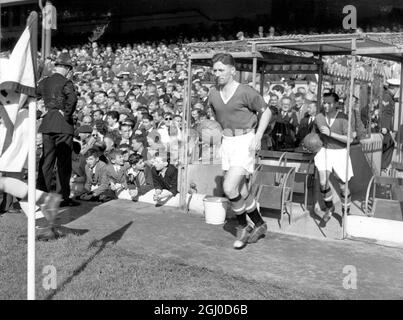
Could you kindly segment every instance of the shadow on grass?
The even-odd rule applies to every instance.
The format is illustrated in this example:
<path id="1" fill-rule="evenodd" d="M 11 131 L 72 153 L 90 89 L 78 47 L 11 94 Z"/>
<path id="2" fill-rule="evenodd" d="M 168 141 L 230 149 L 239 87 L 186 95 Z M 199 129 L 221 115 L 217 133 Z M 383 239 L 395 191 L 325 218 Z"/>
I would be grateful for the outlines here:
<path id="1" fill-rule="evenodd" d="M 59 213 L 54 223 L 59 226 L 66 225 L 86 215 L 92 211 L 96 207 L 104 203 L 99 202 L 77 201 L 80 202 L 80 206 L 70 207 L 59 208 Z M 48 224 L 45 218 L 41 218 L 36 220 L 36 226 L 43 227 L 47 226 Z"/>
<path id="2" fill-rule="evenodd" d="M 223 227 L 223 230 L 231 234 L 232 234 L 235 238 L 237 234 L 237 230 L 238 222 L 236 218 L 230 218 L 232 219 L 227 219 Z"/>
<path id="3" fill-rule="evenodd" d="M 90 257 L 80 266 L 75 270 L 74 270 L 72 275 L 65 280 L 60 286 L 45 298 L 45 300 L 50 300 L 67 285 L 77 276 L 84 271 L 88 264 L 92 262 L 105 248 L 108 243 L 114 244 L 118 242 L 133 223 L 133 220 L 119 229 L 99 240 L 94 241 L 90 244 L 88 249 L 95 248 L 93 247 L 98 247 L 98 250 Z"/>
<path id="4" fill-rule="evenodd" d="M 70 228 L 63 226 L 54 226 L 54 230 L 56 231 L 56 234 L 60 234 L 60 237 L 65 237 L 69 235 L 80 236 L 84 235 L 85 234 L 90 230 L 88 229 L 76 229 Z"/>

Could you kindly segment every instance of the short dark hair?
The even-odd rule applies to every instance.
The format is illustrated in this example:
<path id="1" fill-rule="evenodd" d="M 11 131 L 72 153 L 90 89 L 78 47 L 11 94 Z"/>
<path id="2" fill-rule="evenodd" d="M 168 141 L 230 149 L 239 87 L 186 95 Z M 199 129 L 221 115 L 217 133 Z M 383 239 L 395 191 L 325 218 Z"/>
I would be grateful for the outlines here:
<path id="1" fill-rule="evenodd" d="M 88 150 L 84 155 L 84 156 L 86 159 L 92 156 L 97 157 L 95 158 L 99 158 L 101 154 L 101 152 L 99 150 L 91 148 L 91 149 Z"/>
<path id="2" fill-rule="evenodd" d="M 293 88 L 295 87 L 295 81 L 293 80 L 288 80 L 284 82 L 288 84 L 287 85 Z"/>
<path id="3" fill-rule="evenodd" d="M 212 58 L 212 63 L 214 64 L 218 62 L 220 62 L 224 64 L 225 65 L 235 66 L 235 61 L 234 57 L 230 54 L 226 53 L 216 53 Z"/>
<path id="4" fill-rule="evenodd" d="M 328 93 L 324 93 L 323 97 L 325 98 L 326 97 L 332 97 L 336 103 L 337 102 L 339 101 L 339 96 L 334 92 L 330 92 Z"/>
<path id="5" fill-rule="evenodd" d="M 207 117 L 208 115 L 206 114 L 208 113 L 203 110 L 198 110 L 199 117 Z"/>
<path id="6" fill-rule="evenodd" d="M 100 109 L 95 109 L 97 110 L 92 111 L 92 115 L 93 115 L 97 112 L 98 112 L 103 116 L 104 115 L 104 111 Z"/>
<path id="7" fill-rule="evenodd" d="M 107 116 L 109 116 L 117 121 L 119 120 L 119 113 L 116 111 L 108 111 L 107 114 Z"/>
<path id="8" fill-rule="evenodd" d="M 94 124 L 94 125 L 96 129 L 100 134 L 105 135 L 107 133 L 108 129 L 107 125 L 106 124 L 103 120 L 96 120 Z"/>
<path id="9" fill-rule="evenodd" d="M 209 93 L 209 88 L 207 86 L 203 86 L 199 89 L 202 90 L 207 93 Z"/>
<path id="10" fill-rule="evenodd" d="M 139 107 L 137 109 L 138 112 L 143 113 L 148 113 L 148 108 L 147 108 L 143 106 Z"/>
<path id="11" fill-rule="evenodd" d="M 276 84 L 278 85 L 274 85 L 272 89 L 273 90 L 279 91 L 279 92 L 283 93 L 284 91 L 284 87 L 282 85 Z"/>
<path id="12" fill-rule="evenodd" d="M 148 119 L 150 121 L 154 120 L 153 119 L 153 118 L 148 112 L 143 114 L 143 119 Z"/>
<path id="13" fill-rule="evenodd" d="M 119 150 L 120 150 L 125 153 L 132 147 L 128 144 L 126 143 L 122 144 L 121 144 L 118 146 Z M 128 150 L 125 150 L 126 149 Z"/>
<path id="14" fill-rule="evenodd" d="M 128 163 L 131 165 L 135 165 L 136 164 L 141 160 L 143 159 L 143 156 L 140 154 L 136 152 L 132 154 L 131 154 L 128 159 Z"/>
<path id="15" fill-rule="evenodd" d="M 157 99 L 160 100 L 162 99 L 164 102 L 164 103 L 168 103 L 170 102 L 170 98 L 167 94 L 161 96 Z"/>
<path id="16" fill-rule="evenodd" d="M 144 146 L 146 142 L 146 136 L 145 136 L 141 134 L 134 134 L 131 139 L 132 141 L 136 141 L 142 143 Z"/>
<path id="17" fill-rule="evenodd" d="M 303 93 L 299 92 L 298 91 L 295 95 L 295 98 L 305 98 L 305 95 Z"/>

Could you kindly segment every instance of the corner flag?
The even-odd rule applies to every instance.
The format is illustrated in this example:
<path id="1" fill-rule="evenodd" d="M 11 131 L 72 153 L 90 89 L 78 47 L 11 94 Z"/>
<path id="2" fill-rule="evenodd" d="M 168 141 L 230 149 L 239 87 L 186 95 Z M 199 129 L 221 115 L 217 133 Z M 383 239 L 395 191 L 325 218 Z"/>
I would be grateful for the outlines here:
<path id="1" fill-rule="evenodd" d="M 1 60 L 0 65 L 0 114 L 2 118 L 1 126 L 4 133 L 0 137 L 4 137 L 0 151 L 0 171 L 21 171 L 28 155 L 28 211 L 27 276 L 27 297 L 30 301 L 35 299 L 35 231 L 36 161 L 36 99 L 30 99 L 28 112 L 25 108 L 25 102 L 31 97 L 35 97 L 36 93 L 37 32 L 38 16 L 36 12 L 32 12 L 27 20 L 27 26 L 8 59 Z"/>
<path id="2" fill-rule="evenodd" d="M 27 26 L 14 48 L 9 58 L 0 58 L 0 116 L 2 119 L 0 126 L 0 171 L 13 172 L 21 172 L 25 164 L 28 153 L 29 142 L 28 138 L 28 109 L 24 107 L 28 97 L 35 97 L 36 85 L 36 51 L 33 50 L 32 28 L 35 22 L 34 18 L 30 16 L 27 23 Z"/>

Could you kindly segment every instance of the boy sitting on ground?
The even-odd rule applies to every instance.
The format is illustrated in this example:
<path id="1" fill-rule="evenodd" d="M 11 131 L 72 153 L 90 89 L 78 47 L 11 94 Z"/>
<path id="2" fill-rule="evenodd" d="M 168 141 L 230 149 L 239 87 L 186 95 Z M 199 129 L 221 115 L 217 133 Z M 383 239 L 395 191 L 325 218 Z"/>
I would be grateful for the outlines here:
<path id="1" fill-rule="evenodd" d="M 80 200 L 90 201 L 94 201 L 103 200 L 103 194 L 108 191 L 102 185 L 102 179 L 105 172 L 106 164 L 99 159 L 100 155 L 99 151 L 95 149 L 89 149 L 84 156 L 86 160 L 85 170 L 86 176 L 86 180 L 84 188 L 85 192 L 79 196 Z"/>
<path id="2" fill-rule="evenodd" d="M 130 167 L 127 171 L 128 183 L 128 188 L 133 200 L 137 200 L 138 197 L 144 194 L 153 189 L 153 179 L 150 166 L 146 164 L 141 154 L 135 153 L 130 156 L 128 160 Z"/>
<path id="3" fill-rule="evenodd" d="M 170 198 L 175 197 L 179 193 L 177 189 L 178 172 L 177 168 L 170 164 L 170 159 L 168 154 L 166 160 L 159 156 L 155 157 L 152 161 L 153 166 L 152 171 L 153 184 L 155 189 L 153 200 L 158 204 L 163 204 L 167 202 Z"/>
<path id="4" fill-rule="evenodd" d="M 123 153 L 117 149 L 113 149 L 108 155 L 109 160 L 110 164 L 106 166 L 104 175 L 103 176 L 101 186 L 104 190 L 112 190 L 115 198 L 129 200 L 133 200 L 128 188 L 127 181 L 126 172 L 128 168 L 128 163 L 125 164 Z"/>

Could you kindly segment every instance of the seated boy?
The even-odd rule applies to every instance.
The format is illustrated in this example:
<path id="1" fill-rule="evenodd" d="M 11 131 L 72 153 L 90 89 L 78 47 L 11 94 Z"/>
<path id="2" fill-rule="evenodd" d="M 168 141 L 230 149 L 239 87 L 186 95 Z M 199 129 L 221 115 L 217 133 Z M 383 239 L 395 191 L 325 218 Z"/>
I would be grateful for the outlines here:
<path id="1" fill-rule="evenodd" d="M 130 155 L 128 160 L 130 167 L 127 171 L 129 193 L 130 193 L 132 197 L 136 199 L 149 191 L 153 189 L 153 179 L 150 166 L 146 164 L 141 154 L 135 153 Z"/>
<path id="2" fill-rule="evenodd" d="M 170 164 L 169 154 L 166 160 L 159 156 L 155 157 L 152 162 L 153 165 L 152 170 L 153 186 L 154 184 L 155 192 L 153 198 L 158 204 L 163 204 L 167 202 L 170 198 L 175 197 L 179 193 L 177 189 L 178 172 L 177 168 Z"/>
<path id="3" fill-rule="evenodd" d="M 93 201 L 102 200 L 102 195 L 106 190 L 101 187 L 102 178 L 105 172 L 106 164 L 99 160 L 100 154 L 99 150 L 93 149 L 89 149 L 84 156 L 86 160 L 85 171 L 86 177 L 86 181 L 84 187 L 85 192 L 79 196 L 79 200 Z"/>
<path id="4" fill-rule="evenodd" d="M 129 200 L 133 200 L 128 188 L 127 181 L 126 172 L 128 168 L 128 164 L 125 164 L 123 153 L 119 149 L 115 149 L 109 152 L 108 156 L 110 163 L 106 166 L 104 174 L 102 178 L 101 187 L 104 190 L 112 190 L 115 198 Z"/>

